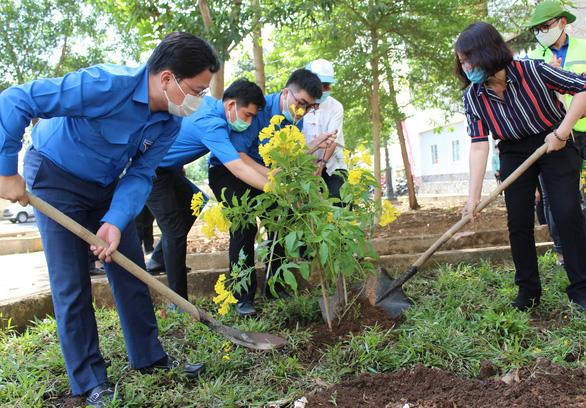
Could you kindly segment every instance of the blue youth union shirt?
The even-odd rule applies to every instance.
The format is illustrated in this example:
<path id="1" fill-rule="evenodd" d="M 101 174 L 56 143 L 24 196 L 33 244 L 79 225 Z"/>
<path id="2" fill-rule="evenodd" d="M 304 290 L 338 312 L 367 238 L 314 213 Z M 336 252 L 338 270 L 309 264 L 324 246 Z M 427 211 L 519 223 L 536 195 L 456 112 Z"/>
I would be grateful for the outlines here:
<path id="1" fill-rule="evenodd" d="M 193 114 L 183 119 L 178 137 L 159 166 L 170 170 L 179 171 L 183 166 L 196 160 L 211 151 L 223 164 L 241 158 L 230 139 L 230 135 L 234 133 L 236 139 L 240 133 L 234 132 L 228 125 L 222 100 L 217 100 L 210 96 L 206 96 L 199 110 Z"/>
<path id="2" fill-rule="evenodd" d="M 120 176 L 131 159 L 131 163 L 117 185 L 110 208 L 102 220 L 113 224 L 122 230 L 142 209 L 150 191 L 155 174 L 154 170 L 167 152 L 178 134 L 181 119 L 166 112 L 150 112 L 148 88 L 148 73 L 145 65 L 135 68 L 112 65 L 96 65 L 67 75 L 61 78 L 42 79 L 9 88 L 0 94 L 0 175 L 10 176 L 17 173 L 18 154 L 22 146 L 22 139 L 25 129 L 33 118 L 42 118 L 31 131 L 34 148 L 62 169 L 84 180 L 107 186 Z"/>
<path id="3" fill-rule="evenodd" d="M 265 99 L 267 103 L 264 109 L 259 111 L 257 115 L 253 119 L 250 127 L 245 131 L 241 133 L 232 133 L 231 140 L 233 145 L 237 151 L 248 154 L 252 159 L 264 166 L 264 162 L 259 153 L 258 149 L 259 143 L 268 143 L 268 138 L 261 142 L 258 137 L 261 130 L 270 125 L 270 121 L 273 116 L 278 116 L 283 115 L 279 106 L 279 102 L 282 92 L 280 93 L 266 95 Z M 216 165 L 222 164 L 212 155 L 210 158 L 210 163 Z M 295 125 L 301 130 L 303 127 L 303 119 Z M 285 118 L 280 126 L 291 125 Z"/>

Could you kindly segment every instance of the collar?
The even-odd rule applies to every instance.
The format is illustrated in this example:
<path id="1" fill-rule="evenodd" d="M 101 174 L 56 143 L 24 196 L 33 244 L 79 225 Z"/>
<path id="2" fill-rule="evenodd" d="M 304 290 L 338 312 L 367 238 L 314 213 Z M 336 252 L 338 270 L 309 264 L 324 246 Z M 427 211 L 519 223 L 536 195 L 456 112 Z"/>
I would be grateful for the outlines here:
<path id="1" fill-rule="evenodd" d="M 205 98 L 210 98 L 214 99 L 213 104 L 213 108 L 216 113 L 221 119 L 226 120 L 227 120 L 227 117 L 225 109 L 223 103 L 223 99 L 215 100 L 216 99 L 210 96 L 204 96 L 204 101 L 205 103 Z"/>
<path id="2" fill-rule="evenodd" d="M 517 82 L 514 75 L 512 75 L 514 68 L 514 63 L 515 62 L 511 63 L 505 67 L 506 73 L 506 82 L 508 83 L 512 83 Z M 491 93 L 488 89 L 484 83 L 482 84 L 474 84 L 472 85 L 477 86 L 476 93 L 479 96 L 483 94 L 484 92 Z"/>
<path id="3" fill-rule="evenodd" d="M 139 69 L 136 76 L 139 77 L 138 83 L 135 89 L 133 96 L 133 100 L 140 103 L 144 103 L 148 105 L 149 101 L 148 86 L 148 71 L 144 63 Z"/>

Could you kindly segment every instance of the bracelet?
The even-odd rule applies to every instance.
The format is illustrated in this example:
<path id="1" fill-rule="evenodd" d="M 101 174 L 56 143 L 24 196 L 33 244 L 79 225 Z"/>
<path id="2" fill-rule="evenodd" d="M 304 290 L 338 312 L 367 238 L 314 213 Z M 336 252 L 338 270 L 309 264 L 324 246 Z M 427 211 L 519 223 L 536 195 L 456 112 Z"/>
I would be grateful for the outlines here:
<path id="1" fill-rule="evenodd" d="M 557 133 L 555 128 L 554 130 L 553 128 L 553 133 L 556 138 L 561 141 L 564 142 L 568 141 L 570 137 L 570 135 L 565 139 L 560 138 Z"/>
<path id="2" fill-rule="evenodd" d="M 321 162 L 327 163 L 326 162 L 324 159 L 321 158 L 317 160 L 317 164 L 319 164 Z"/>

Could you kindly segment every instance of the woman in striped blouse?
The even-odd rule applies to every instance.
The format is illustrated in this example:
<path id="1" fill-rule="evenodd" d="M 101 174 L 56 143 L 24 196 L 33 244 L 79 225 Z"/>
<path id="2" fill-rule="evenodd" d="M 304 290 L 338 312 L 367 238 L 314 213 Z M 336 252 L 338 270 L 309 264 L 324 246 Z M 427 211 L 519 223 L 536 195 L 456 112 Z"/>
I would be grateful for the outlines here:
<path id="1" fill-rule="evenodd" d="M 561 242 L 564 249 L 565 265 L 570 284 L 566 289 L 569 299 L 586 312 L 586 241 L 584 216 L 580 207 L 578 191 L 582 161 L 572 140 L 571 130 L 586 108 L 586 78 L 531 59 L 514 60 L 512 52 L 496 29 L 488 23 L 478 22 L 470 25 L 461 33 L 455 45 L 456 61 L 456 74 L 465 89 L 463 100 L 471 140 L 469 197 L 463 213 L 473 222 L 475 209 L 480 200 L 489 149 L 489 135 L 499 142 L 502 181 L 506 178 L 545 142 L 549 145 L 546 153 L 505 190 L 509 232 L 512 254 L 516 269 L 515 282 L 520 291 L 510 306 L 523 310 L 539 305 L 542 289 L 539 275 L 534 235 L 534 195 L 540 172 L 549 196 L 554 220 L 559 229 Z M 567 112 L 555 93 L 575 95 Z"/>

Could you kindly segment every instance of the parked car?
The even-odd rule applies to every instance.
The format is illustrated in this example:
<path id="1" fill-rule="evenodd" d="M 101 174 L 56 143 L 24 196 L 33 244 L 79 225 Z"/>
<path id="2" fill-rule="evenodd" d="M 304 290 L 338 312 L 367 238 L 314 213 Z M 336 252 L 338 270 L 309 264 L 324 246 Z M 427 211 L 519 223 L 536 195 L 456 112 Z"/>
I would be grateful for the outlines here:
<path id="1" fill-rule="evenodd" d="M 21 206 L 21 205 L 17 203 L 8 207 L 3 210 L 3 219 L 7 219 L 14 223 L 19 222 L 17 223 L 22 223 L 26 222 L 30 219 L 35 217 L 34 214 L 33 208 L 30 204 L 25 207 Z"/>

